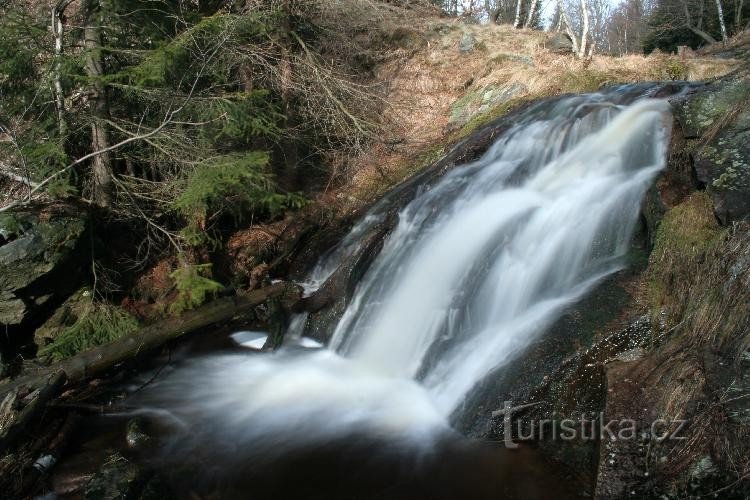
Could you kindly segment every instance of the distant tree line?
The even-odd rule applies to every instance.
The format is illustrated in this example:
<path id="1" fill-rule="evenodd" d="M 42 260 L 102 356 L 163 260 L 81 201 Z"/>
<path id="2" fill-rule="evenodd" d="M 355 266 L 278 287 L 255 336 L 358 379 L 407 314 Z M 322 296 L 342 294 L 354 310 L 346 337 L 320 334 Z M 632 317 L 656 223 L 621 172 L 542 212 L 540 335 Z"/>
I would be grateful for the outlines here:
<path id="1" fill-rule="evenodd" d="M 614 6 L 607 0 L 465 0 L 433 0 L 449 15 L 469 17 L 478 21 L 508 24 L 515 26 L 565 32 L 570 37 L 577 55 L 587 57 L 594 53 L 603 53 L 615 55 L 650 52 L 656 49 L 673 53 L 680 45 L 695 48 L 705 44 L 728 40 L 731 36 L 750 28 L 750 9 L 744 0 L 625 0 Z M 554 6 L 552 17 L 544 20 L 542 14 L 550 4 Z"/>

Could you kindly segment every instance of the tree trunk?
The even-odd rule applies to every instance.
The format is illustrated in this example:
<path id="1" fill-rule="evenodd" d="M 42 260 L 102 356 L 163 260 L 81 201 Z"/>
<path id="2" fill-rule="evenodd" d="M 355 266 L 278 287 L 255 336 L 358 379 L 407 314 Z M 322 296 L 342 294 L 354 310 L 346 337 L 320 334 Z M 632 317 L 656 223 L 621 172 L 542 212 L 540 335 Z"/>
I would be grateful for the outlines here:
<path id="1" fill-rule="evenodd" d="M 716 40 L 709 34 L 698 27 L 694 26 L 692 22 L 692 17 L 691 17 L 689 8 L 686 1 L 682 0 L 682 4 L 685 16 L 685 26 L 694 33 L 702 38 L 710 44 L 716 43 Z M 702 11 L 701 13 L 701 20 L 702 18 Z"/>
<path id="2" fill-rule="evenodd" d="M 501 9 L 500 8 L 496 8 L 490 12 L 490 23 L 493 24 L 498 24 L 500 17 L 501 13 Z"/>
<path id="3" fill-rule="evenodd" d="M 101 7 L 98 0 L 88 0 L 83 3 L 85 25 L 84 30 L 84 43 L 86 71 L 89 82 L 88 96 L 90 109 L 92 114 L 91 134 L 92 140 L 92 151 L 102 151 L 110 146 L 109 134 L 106 123 L 109 114 L 108 109 L 107 89 L 103 81 L 104 71 L 104 64 L 102 52 Z M 93 178 L 93 189 L 92 198 L 95 204 L 105 207 L 111 205 L 113 197 L 113 182 L 112 159 L 111 153 L 107 152 L 94 157 L 92 166 Z"/>
<path id="4" fill-rule="evenodd" d="M 588 4 L 586 0 L 580 0 L 580 4 L 582 12 L 582 27 L 580 43 L 578 57 L 582 59 L 587 56 L 588 42 L 589 20 Z"/>
<path id="5" fill-rule="evenodd" d="M 296 115 L 293 102 L 292 79 L 292 13 L 290 0 L 284 0 L 282 13 L 280 42 L 281 48 L 281 56 L 279 64 L 281 105 L 285 120 L 285 133 L 281 143 L 284 169 L 282 177 L 286 188 L 291 190 L 296 189 L 299 157 L 295 131 L 297 124 Z"/>
<path id="6" fill-rule="evenodd" d="M 535 13 L 538 1 L 539 0 L 530 0 L 530 3 L 528 15 L 526 21 L 524 25 L 525 28 L 528 28 L 532 26 L 533 20 Z"/>
<path id="7" fill-rule="evenodd" d="M 515 17 L 513 25 L 513 28 L 518 28 L 518 27 L 520 23 L 520 17 L 522 0 L 517 0 L 516 10 Z"/>
<path id="8" fill-rule="evenodd" d="M 718 18 L 721 30 L 722 38 L 723 41 L 726 42 L 728 38 L 727 33 L 724 17 L 722 3 L 721 5 L 721 0 L 715 0 L 717 10 Z"/>
<path id="9" fill-rule="evenodd" d="M 573 53 L 577 56 L 579 53 L 579 47 L 577 37 L 572 30 L 571 25 L 564 10 L 562 3 L 562 0 L 557 0 L 558 7 L 560 14 L 561 25 L 564 26 L 566 32 L 571 40 L 573 47 Z"/>
<path id="10" fill-rule="evenodd" d="M 60 136 L 64 138 L 67 134 L 68 130 L 65 114 L 64 92 L 62 84 L 62 62 L 64 35 L 64 11 L 73 0 L 60 0 L 53 8 L 51 12 L 52 32 L 54 39 L 54 51 L 55 61 L 53 71 L 53 77 L 55 97 L 55 103 L 58 120 L 58 125 Z"/>
<path id="11" fill-rule="evenodd" d="M 690 25 L 687 25 L 687 28 L 694 33 L 704 39 L 707 43 L 712 44 L 717 42 L 717 40 L 711 36 L 711 35 L 704 31 L 698 28 L 694 27 Z"/>
<path id="12" fill-rule="evenodd" d="M 742 30 L 742 18 L 743 4 L 743 0 L 736 0 L 735 19 L 735 30 L 734 28 L 735 33 L 740 33 Z"/>

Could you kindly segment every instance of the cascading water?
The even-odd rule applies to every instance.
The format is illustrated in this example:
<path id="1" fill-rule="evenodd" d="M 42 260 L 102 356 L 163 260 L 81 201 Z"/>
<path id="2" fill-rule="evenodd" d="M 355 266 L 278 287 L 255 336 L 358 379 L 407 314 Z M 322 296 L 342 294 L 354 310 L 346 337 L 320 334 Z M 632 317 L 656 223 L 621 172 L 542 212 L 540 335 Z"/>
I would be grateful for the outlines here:
<path id="1" fill-rule="evenodd" d="M 430 445 L 436 436 L 451 432 L 449 423 L 475 385 L 525 347 L 568 307 L 604 277 L 620 268 L 639 213 L 640 199 L 664 163 L 669 132 L 668 105 L 664 100 L 635 98 L 646 91 L 633 88 L 565 98 L 534 106 L 518 115 L 515 125 L 500 135 L 480 160 L 455 168 L 419 194 L 400 212 L 397 223 L 356 290 L 326 349 L 287 348 L 275 353 L 213 356 L 189 362 L 158 382 L 138 402 L 148 411 L 168 415 L 190 437 L 181 442 L 210 443 L 220 449 L 252 448 L 254 455 L 282 454 L 293 449 L 317 445 L 358 433 L 395 443 Z M 334 272 L 338 263 L 359 250 L 359 235 L 382 216 L 375 211 L 367 216 L 316 270 L 306 290 L 311 293 Z"/>

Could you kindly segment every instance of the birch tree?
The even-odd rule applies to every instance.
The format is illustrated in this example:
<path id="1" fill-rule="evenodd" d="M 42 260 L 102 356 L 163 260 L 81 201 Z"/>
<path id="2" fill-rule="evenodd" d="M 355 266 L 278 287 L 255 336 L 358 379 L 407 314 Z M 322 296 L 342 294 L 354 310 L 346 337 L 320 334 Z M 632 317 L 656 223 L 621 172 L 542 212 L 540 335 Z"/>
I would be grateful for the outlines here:
<path id="1" fill-rule="evenodd" d="M 718 18 L 721 30 L 722 39 L 725 43 L 728 40 L 727 31 L 725 23 L 723 10 L 721 0 L 715 0 Z"/>

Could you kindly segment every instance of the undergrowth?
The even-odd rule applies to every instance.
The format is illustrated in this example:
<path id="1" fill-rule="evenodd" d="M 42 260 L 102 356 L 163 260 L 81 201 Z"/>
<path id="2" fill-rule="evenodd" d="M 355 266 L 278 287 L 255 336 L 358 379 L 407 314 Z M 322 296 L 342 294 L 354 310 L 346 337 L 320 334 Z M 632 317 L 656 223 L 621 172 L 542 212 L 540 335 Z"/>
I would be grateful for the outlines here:
<path id="1" fill-rule="evenodd" d="M 687 343 L 695 346 L 706 345 L 719 346 L 735 342 L 743 343 L 746 332 L 750 295 L 743 283 L 750 273 L 750 267 L 745 256 L 750 252 L 750 239 L 743 227 L 722 228 L 714 218 L 711 201 L 706 192 L 691 194 L 684 202 L 668 211 L 658 228 L 647 272 L 647 294 L 652 316 L 675 334 L 685 336 Z"/>
<path id="2" fill-rule="evenodd" d="M 49 344 L 40 349 L 39 356 L 48 357 L 55 361 L 64 359 L 84 350 L 111 342 L 138 329 L 139 323 L 135 318 L 122 309 L 110 304 L 94 302 L 74 323 L 63 331 Z"/>
<path id="3" fill-rule="evenodd" d="M 170 312 L 175 314 L 198 307 L 217 294 L 223 287 L 221 284 L 205 276 L 210 273 L 211 264 L 202 264 L 200 265 L 187 265 L 177 269 L 170 274 L 170 278 L 174 279 L 176 288 L 178 293 L 176 300 L 170 305 Z"/>

